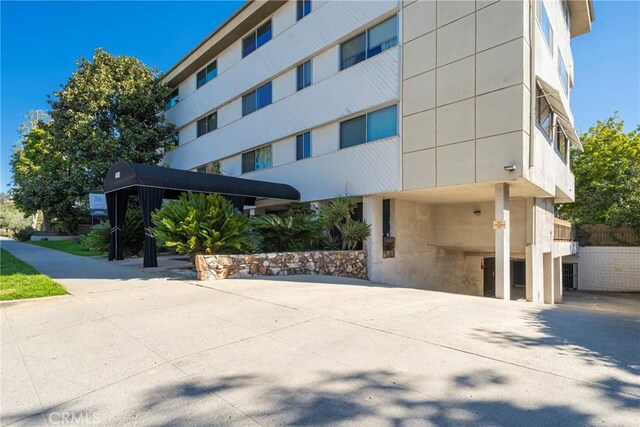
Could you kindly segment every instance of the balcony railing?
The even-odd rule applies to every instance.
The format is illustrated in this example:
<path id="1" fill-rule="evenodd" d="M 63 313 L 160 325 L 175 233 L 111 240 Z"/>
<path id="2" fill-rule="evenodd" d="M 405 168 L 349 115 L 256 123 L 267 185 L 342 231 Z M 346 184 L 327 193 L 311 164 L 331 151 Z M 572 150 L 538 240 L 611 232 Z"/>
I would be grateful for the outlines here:
<path id="1" fill-rule="evenodd" d="M 554 218 L 554 241 L 576 241 L 576 234 L 575 229 L 571 223 L 567 221 L 558 218 Z"/>

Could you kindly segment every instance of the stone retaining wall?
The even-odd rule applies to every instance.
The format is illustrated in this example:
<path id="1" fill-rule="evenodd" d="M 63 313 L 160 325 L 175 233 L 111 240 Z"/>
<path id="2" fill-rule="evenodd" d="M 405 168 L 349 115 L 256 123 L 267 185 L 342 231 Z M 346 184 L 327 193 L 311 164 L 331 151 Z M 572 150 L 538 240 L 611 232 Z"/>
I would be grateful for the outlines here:
<path id="1" fill-rule="evenodd" d="M 311 251 L 309 252 L 287 252 L 241 255 L 197 255 L 195 259 L 195 266 L 199 280 L 216 280 L 230 278 L 245 278 L 254 276 L 307 275 L 329 275 L 367 279 L 366 261 L 366 253 L 362 251 Z"/>

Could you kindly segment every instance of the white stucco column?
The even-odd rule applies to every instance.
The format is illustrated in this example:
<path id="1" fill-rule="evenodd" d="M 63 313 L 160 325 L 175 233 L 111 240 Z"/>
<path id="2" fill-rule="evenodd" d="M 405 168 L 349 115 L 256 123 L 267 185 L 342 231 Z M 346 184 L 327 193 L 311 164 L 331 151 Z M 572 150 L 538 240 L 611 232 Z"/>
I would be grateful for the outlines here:
<path id="1" fill-rule="evenodd" d="M 556 257 L 553 261 L 553 270 L 554 280 L 553 289 L 554 287 L 553 296 L 553 303 L 563 303 L 563 294 L 562 271 L 562 257 Z"/>
<path id="2" fill-rule="evenodd" d="M 364 246 L 367 252 L 367 268 L 369 280 L 376 281 L 378 272 L 375 265 L 382 263 L 382 238 L 383 234 L 382 213 L 382 198 L 378 196 L 363 196 L 363 220 L 371 226 L 371 233 Z"/>
<path id="3" fill-rule="evenodd" d="M 510 288 L 511 284 L 510 269 L 510 229 L 509 188 L 507 183 L 501 183 L 495 185 L 495 219 L 499 224 L 494 224 L 495 232 L 495 297 L 501 299 L 510 300 Z"/>

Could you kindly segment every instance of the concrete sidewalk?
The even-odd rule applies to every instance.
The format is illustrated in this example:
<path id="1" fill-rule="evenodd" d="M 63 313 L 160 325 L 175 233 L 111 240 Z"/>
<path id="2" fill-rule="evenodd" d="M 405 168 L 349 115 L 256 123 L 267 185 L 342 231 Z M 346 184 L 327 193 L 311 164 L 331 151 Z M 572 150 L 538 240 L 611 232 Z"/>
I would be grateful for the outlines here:
<path id="1" fill-rule="evenodd" d="M 161 278 L 115 263 L 78 257 L 30 245 L 2 241 L 2 247 L 64 284 L 73 295 L 0 305 L 2 316 L 2 391 L 0 416 L 3 425 L 73 424 L 116 425 L 298 425 L 323 424 L 384 425 L 639 425 L 640 355 L 639 317 L 563 307 L 543 307 L 525 303 L 381 286 L 370 282 L 332 278 L 230 280 L 204 283 Z"/>

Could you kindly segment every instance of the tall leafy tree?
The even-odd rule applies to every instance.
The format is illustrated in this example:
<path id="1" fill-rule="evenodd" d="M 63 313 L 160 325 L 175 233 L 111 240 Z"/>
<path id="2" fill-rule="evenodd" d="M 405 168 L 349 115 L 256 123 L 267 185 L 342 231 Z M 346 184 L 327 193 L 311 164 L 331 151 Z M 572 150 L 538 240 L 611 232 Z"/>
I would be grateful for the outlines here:
<path id="1" fill-rule="evenodd" d="M 636 229 L 640 229 L 640 128 L 629 132 L 624 132 L 624 123 L 616 114 L 605 121 L 597 121 L 581 138 L 584 148 L 584 152 L 572 151 L 572 169 L 575 175 L 576 203 L 562 205 L 559 210 L 562 216 L 579 224 L 605 224 L 616 227 L 624 224 Z"/>
<path id="2" fill-rule="evenodd" d="M 174 130 L 173 126 L 165 123 L 162 112 L 167 89 L 157 77 L 157 72 L 133 57 L 112 55 L 98 48 L 91 60 L 80 58 L 77 62 L 77 68 L 60 91 L 54 92 L 54 98 L 50 100 L 51 110 L 51 134 L 57 148 L 63 152 L 69 163 L 71 185 L 78 196 L 101 189 L 104 178 L 109 167 L 118 160 L 126 160 L 141 163 L 156 164 L 162 159 L 162 149 L 168 146 L 168 140 Z"/>
<path id="3" fill-rule="evenodd" d="M 11 164 L 14 188 L 10 191 L 14 202 L 26 215 L 32 215 L 39 211 L 43 214 L 43 229 L 48 231 L 50 227 L 50 219 L 61 214 L 66 217 L 79 215 L 73 205 L 73 198 L 69 196 L 67 184 L 67 170 L 62 153 L 56 150 L 50 132 L 50 127 L 48 116 L 43 111 L 31 111 L 20 129 L 20 140 L 14 147 L 11 157 Z"/>
<path id="4" fill-rule="evenodd" d="M 91 59 L 81 58 L 76 61 L 77 67 L 64 85 L 49 100 L 51 121 L 38 120 L 37 126 L 22 135 L 22 139 L 14 154 L 13 166 L 16 204 L 28 213 L 35 208 L 47 211 L 51 202 L 55 205 L 48 211 L 61 222 L 69 222 L 64 228 L 72 229 L 79 213 L 86 210 L 88 192 L 100 191 L 108 168 L 117 161 L 122 160 L 151 164 L 161 161 L 163 149 L 170 147 L 169 138 L 174 131 L 174 126 L 165 122 L 163 116 L 164 99 L 168 91 L 159 78 L 156 70 L 148 67 L 136 58 L 112 55 L 98 48 Z M 43 187 L 54 192 L 46 201 L 33 196 L 45 196 L 36 190 Z M 37 145 L 42 145 L 42 153 L 37 153 Z M 35 149 L 24 149 L 31 146 Z"/>

